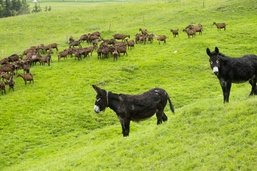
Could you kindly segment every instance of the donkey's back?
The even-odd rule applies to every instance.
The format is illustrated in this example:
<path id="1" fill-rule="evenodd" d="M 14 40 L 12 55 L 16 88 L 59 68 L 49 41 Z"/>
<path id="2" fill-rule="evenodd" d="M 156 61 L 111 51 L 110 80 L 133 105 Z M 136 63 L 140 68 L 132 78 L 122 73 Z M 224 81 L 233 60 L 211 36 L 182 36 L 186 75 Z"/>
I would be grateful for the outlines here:
<path id="1" fill-rule="evenodd" d="M 151 105 L 156 104 L 156 105 L 162 101 L 167 101 L 168 96 L 169 97 L 167 92 L 164 89 L 160 88 L 155 88 L 141 94 L 135 95 L 127 95 L 129 94 L 123 95 L 127 97 L 125 98 L 127 101 L 128 102 L 132 102 L 134 103 L 143 105 L 144 104 L 149 104 Z"/>
<path id="2" fill-rule="evenodd" d="M 224 60 L 224 65 L 223 72 L 221 72 L 221 75 L 235 83 L 243 82 L 253 78 L 253 77 L 257 76 L 257 56 L 255 55 L 245 55 L 239 58 L 228 58 Z"/>

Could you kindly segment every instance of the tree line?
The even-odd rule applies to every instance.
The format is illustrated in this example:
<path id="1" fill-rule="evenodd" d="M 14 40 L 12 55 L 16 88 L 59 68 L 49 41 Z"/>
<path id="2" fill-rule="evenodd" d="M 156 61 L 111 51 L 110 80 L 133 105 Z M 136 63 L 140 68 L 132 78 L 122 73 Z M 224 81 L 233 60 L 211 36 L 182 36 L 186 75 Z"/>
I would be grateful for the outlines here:
<path id="1" fill-rule="evenodd" d="M 30 12 L 29 7 L 29 6 L 26 1 L 27 0 L 0 0 L 0 18 L 4 17 L 13 16 L 24 14 L 26 14 Z"/>

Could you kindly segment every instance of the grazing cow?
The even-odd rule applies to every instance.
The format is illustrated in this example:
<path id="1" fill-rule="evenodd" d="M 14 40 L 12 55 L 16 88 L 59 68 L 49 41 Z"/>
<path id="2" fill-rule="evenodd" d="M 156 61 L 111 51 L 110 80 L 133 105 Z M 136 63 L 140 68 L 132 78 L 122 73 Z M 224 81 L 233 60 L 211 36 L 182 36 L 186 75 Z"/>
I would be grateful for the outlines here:
<path id="1" fill-rule="evenodd" d="M 120 57 L 121 52 L 123 55 L 128 55 L 127 52 L 127 48 L 126 44 L 124 45 L 115 45 L 116 50 L 118 51 Z"/>
<path id="2" fill-rule="evenodd" d="M 24 60 L 21 60 L 13 62 L 14 67 L 15 65 L 15 70 L 18 71 L 20 69 L 22 69 L 22 66 L 24 62 Z"/>
<path id="3" fill-rule="evenodd" d="M 216 26 L 218 30 L 224 29 L 225 32 L 226 28 L 226 23 L 219 23 L 213 22 L 213 25 L 217 25 Z"/>
<path id="4" fill-rule="evenodd" d="M 165 44 L 166 42 L 167 36 L 163 35 L 158 35 L 157 38 L 158 43 L 159 41 L 159 45 L 162 40 Z"/>
<path id="5" fill-rule="evenodd" d="M 116 49 L 112 52 L 113 58 L 114 56 L 114 61 L 118 61 L 117 60 L 119 56 L 119 51 L 118 53 L 117 48 L 114 48 Z"/>
<path id="6" fill-rule="evenodd" d="M 179 29 L 170 29 L 170 30 L 172 33 L 174 38 L 178 36 L 179 34 Z"/>
<path id="7" fill-rule="evenodd" d="M 82 42 L 87 41 L 87 43 L 89 39 L 89 35 L 88 34 L 84 34 L 80 36 L 79 41 Z"/>
<path id="8" fill-rule="evenodd" d="M 58 60 L 59 62 L 61 58 L 67 59 L 68 54 L 69 56 L 69 51 L 70 50 L 66 49 L 64 50 L 60 52 L 59 52 L 58 56 Z"/>
<path id="9" fill-rule="evenodd" d="M 98 41 L 102 40 L 100 39 L 102 38 L 96 35 L 90 35 L 88 38 L 88 42 L 93 44 L 93 45 L 98 43 Z"/>
<path id="10" fill-rule="evenodd" d="M 25 61 L 22 65 L 22 70 L 23 68 L 24 73 L 30 73 L 30 66 L 29 61 Z"/>
<path id="11" fill-rule="evenodd" d="M 183 29 L 183 32 L 187 32 L 186 33 L 189 39 L 191 36 L 193 38 L 194 37 L 196 32 L 195 31 L 194 29 L 186 28 L 188 29 Z"/>
<path id="12" fill-rule="evenodd" d="M 103 44 L 114 45 L 116 41 L 115 39 L 104 39 L 101 41 L 104 41 L 100 44 Z"/>
<path id="13" fill-rule="evenodd" d="M 33 54 L 30 59 L 30 61 L 32 65 L 36 65 L 37 63 L 38 61 L 39 63 L 42 56 L 39 54 Z"/>
<path id="14" fill-rule="evenodd" d="M 115 34 L 114 33 L 113 38 L 117 40 L 122 40 L 123 42 L 125 38 L 130 38 L 130 35 L 120 34 Z"/>
<path id="15" fill-rule="evenodd" d="M 75 59 L 82 60 L 82 54 L 80 50 L 81 49 L 77 49 L 74 53 L 75 57 Z"/>
<path id="16" fill-rule="evenodd" d="M 93 49 L 84 48 L 80 48 L 78 49 L 77 49 L 75 53 L 75 57 L 79 59 L 77 60 L 81 60 L 83 55 L 83 58 L 87 57 L 91 51 Z"/>
<path id="17" fill-rule="evenodd" d="M 8 64 L 1 65 L 0 68 L 0 72 L 7 72 L 14 73 L 15 69 L 15 66 L 13 64 L 7 63 Z"/>
<path id="18" fill-rule="evenodd" d="M 98 31 L 95 32 L 87 34 L 90 36 L 88 37 L 93 36 L 98 36 L 96 37 L 101 38 L 101 33 Z"/>
<path id="19" fill-rule="evenodd" d="M 174 108 L 172 103 L 167 92 L 163 89 L 159 88 L 155 88 L 148 91 L 142 94 L 138 95 L 134 95 L 118 94 L 110 92 L 100 88 L 93 84 L 93 87 L 97 94 L 94 109 L 95 112 L 98 113 L 105 110 L 106 107 L 110 107 L 117 115 L 120 121 L 122 129 L 122 133 L 124 137 L 129 136 L 130 126 L 130 121 L 136 121 L 136 122 L 144 120 L 156 114 L 157 120 L 157 126 L 163 122 L 167 121 L 168 118 L 164 112 L 164 109 L 168 100 L 170 107 L 171 111 L 174 112 Z"/>
<path id="20" fill-rule="evenodd" d="M 135 36 L 135 41 L 136 45 L 138 42 L 146 44 L 147 36 L 147 35 L 137 33 Z"/>
<path id="21" fill-rule="evenodd" d="M 224 100 L 224 103 L 229 102 L 229 99 L 230 91 L 232 83 L 240 83 L 244 82 L 249 81 L 252 87 L 251 89 L 250 96 L 255 95 L 257 95 L 256 83 L 257 79 L 257 56 L 252 54 L 250 55 L 245 55 L 239 58 L 232 58 L 223 54 L 219 52 L 219 50 L 216 46 L 215 49 L 212 53 L 208 47 L 206 50 L 206 52 L 209 57 L 209 60 L 211 68 L 219 80 L 220 84 L 222 88 Z"/>
<path id="22" fill-rule="evenodd" d="M 82 43 L 78 40 L 75 40 L 69 43 L 69 48 L 78 46 L 78 47 L 82 48 L 81 44 L 79 43 Z"/>
<path id="23" fill-rule="evenodd" d="M 155 36 L 152 32 L 151 34 L 147 34 L 146 37 L 148 42 L 149 41 L 151 43 L 152 43 Z M 166 40 L 165 39 L 165 41 L 166 41 Z"/>
<path id="24" fill-rule="evenodd" d="M 50 44 L 46 46 L 45 47 L 46 52 L 48 50 L 52 51 L 50 50 L 55 49 L 56 49 L 57 52 L 58 50 L 58 44 L 57 43 L 54 43 Z"/>
<path id="25" fill-rule="evenodd" d="M 94 45 L 92 46 L 91 46 L 84 48 L 85 53 L 88 53 L 89 55 L 89 52 L 91 57 L 93 52 L 93 51 L 97 49 L 97 47 L 98 46 Z"/>
<path id="26" fill-rule="evenodd" d="M 110 47 L 107 45 L 103 45 L 99 47 L 97 51 L 98 57 L 98 59 L 107 58 L 109 54 L 110 50 Z"/>
<path id="27" fill-rule="evenodd" d="M 189 25 L 184 29 L 189 30 L 187 29 L 194 30 L 196 32 L 197 32 L 201 35 L 203 30 L 203 26 L 200 24 L 197 25 L 191 24 Z"/>
<path id="28" fill-rule="evenodd" d="M 34 83 L 33 75 L 30 73 L 26 73 L 22 74 L 18 74 L 17 77 L 22 77 L 25 83 L 26 86 L 28 80 L 31 84 L 32 81 Z"/>
<path id="29" fill-rule="evenodd" d="M 16 54 L 12 54 L 11 56 L 7 57 L 9 61 L 9 62 L 13 62 L 18 61 L 20 60 L 20 56 Z"/>
<path id="30" fill-rule="evenodd" d="M 47 56 L 42 56 L 39 61 L 40 63 L 40 65 L 45 65 L 47 63 L 49 67 L 50 65 L 51 59 L 51 55 L 49 54 L 45 55 Z"/>
<path id="31" fill-rule="evenodd" d="M 126 40 L 128 49 L 132 48 L 133 46 L 134 48 L 135 42 L 134 40 Z"/>

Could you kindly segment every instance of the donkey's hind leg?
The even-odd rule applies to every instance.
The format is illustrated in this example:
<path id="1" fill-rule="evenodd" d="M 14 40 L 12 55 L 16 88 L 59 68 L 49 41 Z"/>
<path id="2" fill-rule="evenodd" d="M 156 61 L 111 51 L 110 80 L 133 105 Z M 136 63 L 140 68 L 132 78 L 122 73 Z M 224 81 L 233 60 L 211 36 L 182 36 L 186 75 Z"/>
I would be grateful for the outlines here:
<path id="1" fill-rule="evenodd" d="M 162 111 L 164 110 L 158 110 L 156 113 L 157 121 L 157 125 L 161 124 L 162 122 L 163 120 L 164 122 L 168 120 L 168 118 L 164 112 Z"/>
<path id="2" fill-rule="evenodd" d="M 164 122 L 168 120 L 168 118 L 164 112 L 163 111 L 162 119 Z"/>
<path id="3" fill-rule="evenodd" d="M 249 80 L 250 85 L 251 83 L 252 88 L 250 93 L 249 96 L 256 95 L 257 95 L 256 82 L 256 78 L 254 77 L 253 79 Z"/>

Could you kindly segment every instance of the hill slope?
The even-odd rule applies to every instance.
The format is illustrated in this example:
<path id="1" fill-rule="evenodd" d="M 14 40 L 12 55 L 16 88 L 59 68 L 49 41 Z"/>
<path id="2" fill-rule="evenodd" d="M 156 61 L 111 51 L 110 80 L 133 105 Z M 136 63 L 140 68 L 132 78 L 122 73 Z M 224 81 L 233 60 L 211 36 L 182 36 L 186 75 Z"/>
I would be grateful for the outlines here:
<path id="1" fill-rule="evenodd" d="M 230 104 L 223 105 L 221 91 L 218 81 L 211 72 L 205 50 L 207 46 L 213 49 L 217 45 L 223 53 L 233 56 L 238 56 L 248 53 L 257 53 L 256 44 L 256 16 L 254 12 L 257 8 L 254 1 L 218 1 L 214 2 L 206 0 L 204 6 L 197 1 L 165 1 L 161 2 L 150 1 L 142 3 L 51 3 L 53 12 L 0 19 L 1 34 L 1 56 L 5 57 L 13 53 L 20 53 L 29 46 L 57 42 L 61 50 L 67 47 L 66 40 L 71 35 L 76 38 L 85 33 L 96 31 L 101 31 L 104 38 L 110 38 L 113 34 L 118 32 L 131 34 L 132 38 L 138 31 L 139 27 L 145 28 L 156 34 L 165 34 L 169 36 L 167 43 L 159 45 L 156 41 L 152 44 L 139 44 L 133 49 L 128 51 L 128 56 L 123 56 L 115 63 L 111 58 L 104 60 L 97 60 L 96 53 L 91 57 L 78 62 L 72 58 L 58 62 L 56 54 L 53 55 L 53 61 L 51 66 L 33 66 L 31 71 L 35 76 L 35 84 L 25 86 L 21 78 L 15 78 L 16 88 L 14 92 L 7 91 L 7 95 L 0 96 L 0 143 L 0 168 L 4 170 L 130 170 L 138 169 L 143 170 L 222 170 L 226 169 L 241 170 L 256 170 L 256 110 L 257 98 L 248 96 L 250 89 L 248 83 L 233 85 Z M 91 84 L 97 84 L 110 91 L 134 94 L 140 93 L 154 87 L 162 87 L 168 91 L 176 109 L 176 115 L 165 109 L 170 121 L 156 127 L 155 117 L 140 123 L 132 123 L 130 138 L 121 138 L 121 129 L 115 114 L 109 109 L 101 116 L 96 115 L 92 110 L 95 98 L 95 93 L 92 88 Z M 190 39 L 181 31 L 178 38 L 173 39 L 168 29 L 178 27 L 180 30 L 190 23 L 202 23 L 204 27 L 203 35 L 197 35 L 194 39 Z M 229 23 L 227 31 L 219 31 L 212 25 L 213 21 Z"/>

